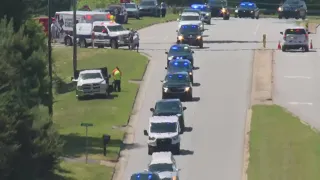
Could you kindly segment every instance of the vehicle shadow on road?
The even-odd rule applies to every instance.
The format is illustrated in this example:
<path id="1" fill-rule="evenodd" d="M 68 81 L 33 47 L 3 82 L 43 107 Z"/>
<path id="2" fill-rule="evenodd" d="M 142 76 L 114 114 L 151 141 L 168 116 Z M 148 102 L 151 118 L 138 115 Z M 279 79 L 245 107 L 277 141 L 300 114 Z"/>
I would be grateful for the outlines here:
<path id="1" fill-rule="evenodd" d="M 185 127 L 184 130 L 184 132 L 192 132 L 193 128 L 191 127 Z"/>
<path id="2" fill-rule="evenodd" d="M 182 149 L 181 148 L 180 153 L 179 155 L 184 156 L 189 155 L 193 155 L 194 153 L 194 151 Z"/>
<path id="3" fill-rule="evenodd" d="M 310 50 L 307 52 L 302 51 L 304 50 L 293 50 L 289 51 L 286 51 L 286 53 L 304 53 L 317 52 L 317 50 Z"/>
<path id="4" fill-rule="evenodd" d="M 193 70 L 199 70 L 201 68 L 199 67 L 194 67 Z"/>
<path id="5" fill-rule="evenodd" d="M 200 97 L 193 97 L 192 101 L 190 102 L 196 102 L 200 101 Z"/>
<path id="6" fill-rule="evenodd" d="M 193 83 L 192 86 L 194 87 L 198 87 L 202 84 L 198 83 Z"/>
<path id="7" fill-rule="evenodd" d="M 227 40 L 217 40 L 209 41 L 211 40 L 207 41 L 209 40 L 203 42 L 206 43 L 211 44 L 215 43 L 219 44 L 230 43 L 262 43 L 259 41 L 241 41 Z"/>
<path id="8" fill-rule="evenodd" d="M 128 150 L 141 148 L 146 147 L 138 143 L 132 143 L 128 144 L 124 143 L 121 145 L 121 150 Z"/>

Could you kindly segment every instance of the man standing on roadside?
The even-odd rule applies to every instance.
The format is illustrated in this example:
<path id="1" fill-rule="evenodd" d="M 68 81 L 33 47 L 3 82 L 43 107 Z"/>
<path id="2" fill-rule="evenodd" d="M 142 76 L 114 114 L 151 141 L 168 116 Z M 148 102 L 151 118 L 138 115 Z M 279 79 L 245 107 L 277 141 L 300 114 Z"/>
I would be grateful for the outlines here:
<path id="1" fill-rule="evenodd" d="M 120 67 L 116 67 L 113 71 L 112 73 L 114 80 L 114 91 L 117 92 L 121 92 L 121 79 L 122 73 L 119 68 Z"/>
<path id="2" fill-rule="evenodd" d="M 161 17 L 164 18 L 166 14 L 166 4 L 165 6 L 164 2 L 161 2 L 160 6 L 161 10 Z"/>

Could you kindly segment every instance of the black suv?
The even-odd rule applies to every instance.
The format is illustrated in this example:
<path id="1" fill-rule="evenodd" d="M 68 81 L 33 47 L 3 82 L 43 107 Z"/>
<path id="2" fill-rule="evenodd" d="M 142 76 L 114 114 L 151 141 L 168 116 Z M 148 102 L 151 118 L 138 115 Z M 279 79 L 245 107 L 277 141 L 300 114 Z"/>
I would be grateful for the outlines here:
<path id="1" fill-rule="evenodd" d="M 254 18 L 259 19 L 260 11 L 258 7 L 257 7 L 255 3 L 247 2 L 242 2 L 244 3 L 240 3 L 239 7 L 236 8 L 235 13 L 235 17 L 244 18 L 248 17 L 254 19 Z"/>
<path id="2" fill-rule="evenodd" d="M 210 8 L 212 18 L 213 17 L 223 17 L 223 20 L 229 20 L 230 18 L 230 12 L 228 8 L 227 7 L 227 0 L 209 0 L 208 4 Z"/>
<path id="3" fill-rule="evenodd" d="M 181 44 L 187 44 L 193 46 L 198 46 L 201 48 L 203 48 L 203 40 L 202 31 L 201 31 L 199 26 L 197 25 L 182 25 L 178 31 L 177 29 L 177 44 L 183 43 Z"/>
<path id="4" fill-rule="evenodd" d="M 173 45 L 171 46 L 169 51 L 164 53 L 168 54 L 167 55 L 167 66 L 169 65 L 170 61 L 175 60 L 182 59 L 186 59 L 190 61 L 192 66 L 194 66 L 194 60 L 193 55 L 194 51 L 192 51 L 189 45 L 185 44 L 179 44 L 177 45 Z"/>
<path id="5" fill-rule="evenodd" d="M 177 98 L 190 101 L 193 99 L 192 90 L 192 86 L 189 74 L 186 72 L 177 72 L 175 73 L 168 73 L 166 76 L 164 81 L 161 82 L 163 82 L 162 89 L 162 99 Z"/>
<path id="6" fill-rule="evenodd" d="M 301 0 L 286 0 L 278 9 L 278 18 L 280 19 L 284 18 L 283 17 L 287 19 L 292 18 L 298 19 L 300 18 L 304 20 L 305 18 L 306 20 L 307 12 L 307 7 L 305 2 Z"/>
<path id="7" fill-rule="evenodd" d="M 170 61 L 169 66 L 164 68 L 168 70 L 167 71 L 168 73 L 181 72 L 187 72 L 189 74 L 191 81 L 192 84 L 193 82 L 193 67 L 189 60 L 185 60 L 181 59 L 182 60 L 178 60 Z"/>
<path id="8" fill-rule="evenodd" d="M 152 111 L 152 116 L 168 116 L 177 115 L 179 118 L 179 123 L 182 130 L 186 129 L 185 128 L 184 115 L 184 110 L 188 109 L 187 108 L 183 106 L 181 101 L 178 99 L 164 99 L 166 100 L 161 100 L 157 101 L 154 108 L 150 108 L 151 113 Z"/>

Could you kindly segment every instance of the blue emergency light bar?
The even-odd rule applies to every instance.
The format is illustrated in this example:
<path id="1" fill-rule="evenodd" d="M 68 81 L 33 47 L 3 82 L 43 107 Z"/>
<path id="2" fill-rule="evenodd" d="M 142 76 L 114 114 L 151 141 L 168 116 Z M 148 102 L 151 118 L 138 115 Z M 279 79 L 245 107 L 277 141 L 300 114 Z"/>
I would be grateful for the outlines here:
<path id="1" fill-rule="evenodd" d="M 193 4 L 192 3 L 191 8 L 195 9 L 202 8 L 205 6 L 202 4 Z"/>
<path id="2" fill-rule="evenodd" d="M 188 64 L 189 63 L 185 62 L 184 65 L 187 66 Z"/>
<path id="3" fill-rule="evenodd" d="M 176 46 L 172 46 L 171 49 L 176 50 L 179 48 Z"/>
<path id="4" fill-rule="evenodd" d="M 242 6 L 253 6 L 255 4 L 253 3 L 247 2 L 243 2 L 239 5 Z"/>
<path id="5" fill-rule="evenodd" d="M 178 64 L 179 63 L 175 62 L 174 65 L 177 66 Z"/>
<path id="6" fill-rule="evenodd" d="M 149 174 L 148 176 L 148 180 L 151 180 L 152 178 L 152 174 Z M 139 174 L 137 174 L 136 178 L 139 179 L 140 179 L 141 175 Z"/>
<path id="7" fill-rule="evenodd" d="M 198 26 L 196 25 L 184 25 L 182 26 L 183 30 L 185 28 L 191 27 L 192 28 L 198 28 Z"/>
<path id="8" fill-rule="evenodd" d="M 178 78 L 183 78 L 183 75 L 178 75 Z"/>

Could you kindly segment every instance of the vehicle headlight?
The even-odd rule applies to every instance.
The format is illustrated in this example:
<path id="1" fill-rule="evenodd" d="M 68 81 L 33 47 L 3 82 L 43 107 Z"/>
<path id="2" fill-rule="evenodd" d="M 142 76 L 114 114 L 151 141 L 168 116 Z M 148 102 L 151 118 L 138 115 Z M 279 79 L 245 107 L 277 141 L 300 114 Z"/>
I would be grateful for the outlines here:
<path id="1" fill-rule="evenodd" d="M 180 40 L 183 40 L 183 36 L 178 36 L 179 41 Z"/>
<path id="2" fill-rule="evenodd" d="M 221 11 L 224 13 L 226 12 L 226 9 L 224 8 L 223 7 Z"/>
<path id="3" fill-rule="evenodd" d="M 210 14 L 211 13 L 206 13 L 206 16 L 209 16 Z"/>
<path id="4" fill-rule="evenodd" d="M 235 12 L 238 13 L 238 10 L 236 8 Z"/>
<path id="5" fill-rule="evenodd" d="M 77 87 L 78 90 L 82 90 L 83 89 L 82 86 L 77 86 Z"/>
<path id="6" fill-rule="evenodd" d="M 250 12 L 253 13 L 253 11 Z"/>
<path id="7" fill-rule="evenodd" d="M 167 60 L 172 60 L 173 58 L 173 56 L 171 56 L 167 58 L 169 59 Z"/>
<path id="8" fill-rule="evenodd" d="M 190 89 L 190 87 L 186 87 L 185 90 L 185 91 L 189 91 Z"/>
<path id="9" fill-rule="evenodd" d="M 163 88 L 163 91 L 166 92 L 168 91 L 168 88 Z"/>
<path id="10" fill-rule="evenodd" d="M 278 11 L 282 11 L 282 8 L 280 7 L 279 6 Z"/>
<path id="11" fill-rule="evenodd" d="M 153 140 L 152 141 L 156 139 L 155 137 L 149 137 L 149 140 Z"/>
<path id="12" fill-rule="evenodd" d="M 189 72 L 189 75 L 192 75 L 192 72 Z"/>
<path id="13" fill-rule="evenodd" d="M 202 37 L 201 36 L 197 36 L 197 39 L 201 39 Z"/>

